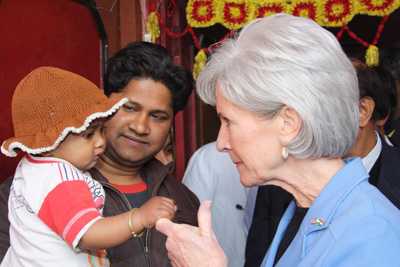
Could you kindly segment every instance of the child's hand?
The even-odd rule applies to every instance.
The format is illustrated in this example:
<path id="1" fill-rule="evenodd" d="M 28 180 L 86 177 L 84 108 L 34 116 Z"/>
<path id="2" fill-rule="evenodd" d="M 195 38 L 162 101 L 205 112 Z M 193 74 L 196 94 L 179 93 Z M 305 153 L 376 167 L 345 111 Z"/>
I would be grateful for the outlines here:
<path id="1" fill-rule="evenodd" d="M 136 219 L 141 221 L 141 225 L 145 228 L 152 228 L 155 224 L 158 219 L 162 218 L 166 218 L 171 220 L 174 216 L 177 209 L 174 200 L 164 197 L 159 196 L 155 196 L 150 199 L 146 202 L 137 210 L 136 214 L 139 218 Z"/>

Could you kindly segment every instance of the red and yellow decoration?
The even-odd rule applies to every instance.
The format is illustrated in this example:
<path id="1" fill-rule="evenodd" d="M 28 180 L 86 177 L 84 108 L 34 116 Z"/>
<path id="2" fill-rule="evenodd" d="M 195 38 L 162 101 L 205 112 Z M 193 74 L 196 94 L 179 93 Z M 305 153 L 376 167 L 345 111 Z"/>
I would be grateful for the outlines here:
<path id="1" fill-rule="evenodd" d="M 197 54 L 195 57 L 195 59 L 193 67 L 193 77 L 196 79 L 205 65 L 207 60 L 207 56 L 204 50 L 205 49 L 201 49 Z"/>
<path id="2" fill-rule="evenodd" d="M 194 77 L 197 77 L 207 60 L 207 55 L 225 39 L 234 35 L 236 31 L 254 19 L 269 16 L 278 13 L 287 13 L 297 16 L 301 16 L 313 19 L 322 26 L 329 27 L 341 27 L 336 36 L 339 41 L 345 32 L 351 38 L 356 41 L 366 49 L 365 60 L 369 66 L 375 66 L 379 64 L 379 54 L 378 43 L 390 14 L 400 7 L 400 0 L 188 0 L 186 8 L 186 16 L 188 24 L 183 30 L 176 32 L 166 25 L 166 22 L 160 19 L 160 15 L 156 7 L 162 0 L 157 0 L 157 5 L 152 5 L 149 9 L 149 13 L 146 26 L 147 33 L 150 33 L 152 42 L 156 42 L 160 35 L 161 30 L 170 38 L 180 38 L 190 33 L 194 45 L 198 52 L 194 59 L 193 70 Z M 358 14 L 382 17 L 379 25 L 375 32 L 374 40 L 364 40 L 349 28 L 348 23 Z M 225 36 L 220 40 L 208 47 L 202 47 L 200 39 L 193 28 L 200 28 L 209 27 L 218 23 L 222 25 L 229 30 Z M 176 7 L 176 0 L 171 0 L 172 7 Z"/>
<path id="3" fill-rule="evenodd" d="M 400 1 L 398 0 L 359 0 L 358 4 L 359 4 L 358 10 L 360 14 L 364 14 L 374 16 L 384 16 L 388 15 L 398 8 L 400 5 Z"/>
<path id="4" fill-rule="evenodd" d="M 208 27 L 218 23 L 223 24 L 227 29 L 235 30 L 240 28 L 250 21 L 258 17 L 268 16 L 276 13 L 283 12 L 298 16 L 302 16 L 310 18 L 318 22 L 321 26 L 334 27 L 340 27 L 346 25 L 355 15 L 360 14 L 375 16 L 384 16 L 388 15 L 400 6 L 400 0 L 298 0 L 286 1 L 280 0 L 262 0 L 258 1 L 252 0 L 189 0 L 186 8 L 188 24 L 193 27 Z"/>
<path id="5" fill-rule="evenodd" d="M 316 21 L 320 20 L 319 14 L 318 9 L 319 11 L 319 6 L 316 1 L 312 0 L 294 0 L 291 5 L 287 5 L 287 13 L 292 14 L 296 16 L 307 17 L 305 18 L 310 18 Z"/>
<path id="6" fill-rule="evenodd" d="M 319 16 L 317 21 L 320 25 L 334 27 L 339 27 L 347 24 L 353 17 L 357 12 L 356 8 L 357 4 L 352 0 L 323 0 L 320 5 L 320 12 L 321 16 Z"/>
<path id="7" fill-rule="evenodd" d="M 214 24 L 217 16 L 216 12 L 218 4 L 218 0 L 200 0 L 193 2 L 191 5 L 187 5 L 187 19 L 193 22 L 192 27 L 206 27 L 210 26 Z"/>
<path id="8" fill-rule="evenodd" d="M 259 18 L 272 15 L 279 13 L 288 13 L 287 8 L 287 6 L 285 2 L 281 0 L 261 0 L 257 2 L 257 7 L 255 17 Z"/>
<path id="9" fill-rule="evenodd" d="M 220 23 L 229 29 L 240 29 L 244 25 L 254 19 L 255 11 L 256 7 L 252 1 L 240 0 L 228 0 L 226 1 L 218 1 L 217 17 L 221 17 Z"/>
<path id="10" fill-rule="evenodd" d="M 153 11 L 148 15 L 147 20 L 146 27 L 146 31 L 150 34 L 151 38 L 151 42 L 155 43 L 156 41 L 160 36 L 160 30 L 159 21 L 157 13 Z"/>

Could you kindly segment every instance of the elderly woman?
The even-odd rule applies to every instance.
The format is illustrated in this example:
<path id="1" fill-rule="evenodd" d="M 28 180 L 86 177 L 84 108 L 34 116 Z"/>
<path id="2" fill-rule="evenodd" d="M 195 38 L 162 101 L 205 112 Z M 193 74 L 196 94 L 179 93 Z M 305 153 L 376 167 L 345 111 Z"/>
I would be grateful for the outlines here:
<path id="1" fill-rule="evenodd" d="M 400 212 L 374 187 L 368 183 L 368 175 L 359 158 L 341 160 L 355 140 L 359 122 L 357 78 L 352 64 L 343 52 L 335 37 L 311 20 L 287 15 L 278 15 L 254 21 L 243 29 L 237 39 L 227 41 L 214 54 L 197 81 L 198 94 L 205 102 L 215 105 L 222 123 L 216 147 L 229 153 L 240 174 L 241 182 L 247 186 L 270 184 L 279 186 L 293 195 L 294 199 L 282 217 L 273 241 L 261 266 L 308 266 L 398 266 L 400 262 Z M 204 266 L 221 267 L 229 265 L 211 229 L 209 202 L 202 205 L 199 212 L 199 228 L 178 224 L 162 219 L 157 223 L 157 228 L 168 236 L 166 246 L 174 266 L 185 267 L 195 267 Z M 285 231 L 297 224 L 298 232 Z"/>

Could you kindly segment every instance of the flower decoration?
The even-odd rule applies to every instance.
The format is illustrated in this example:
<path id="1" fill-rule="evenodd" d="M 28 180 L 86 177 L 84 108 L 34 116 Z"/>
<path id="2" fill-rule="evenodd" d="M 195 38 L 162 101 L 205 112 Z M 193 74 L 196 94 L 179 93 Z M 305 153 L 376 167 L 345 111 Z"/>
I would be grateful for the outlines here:
<path id="1" fill-rule="evenodd" d="M 392 12 L 399 7 L 400 7 L 400 1 L 398 0 L 359 0 L 359 13 L 361 14 L 365 14 L 375 16 L 384 16 L 391 13 Z"/>
<path id="2" fill-rule="evenodd" d="M 146 29 L 148 33 L 150 33 L 151 38 L 151 42 L 155 43 L 156 41 L 160 36 L 160 30 L 158 17 L 156 12 L 151 12 L 148 16 L 146 25 Z"/>
<path id="3" fill-rule="evenodd" d="M 195 57 L 193 68 L 193 77 L 196 79 L 205 65 L 207 60 L 207 56 L 204 50 L 205 49 L 201 49 L 197 54 Z"/>
<path id="4" fill-rule="evenodd" d="M 314 20 L 322 26 L 342 28 L 335 34 L 339 42 L 345 33 L 351 38 L 364 47 L 366 50 L 365 61 L 370 66 L 376 66 L 379 62 L 379 51 L 378 44 L 386 23 L 391 13 L 395 10 L 400 7 L 400 0 L 284 0 L 188 0 L 186 8 L 186 16 L 188 23 L 182 31 L 177 32 L 168 27 L 166 22 L 162 20 L 160 14 L 153 8 L 149 8 L 150 12 L 146 26 L 147 30 L 151 35 L 153 43 L 160 37 L 160 27 L 169 38 L 180 38 L 190 33 L 194 45 L 198 52 L 194 59 L 193 72 L 194 77 L 197 78 L 207 61 L 207 52 L 215 48 L 227 38 L 232 37 L 237 29 L 239 29 L 252 20 L 258 17 L 263 17 L 272 15 L 276 13 L 287 13 L 310 18 Z M 382 16 L 381 21 L 376 30 L 373 40 L 365 40 L 352 31 L 347 25 L 356 14 L 361 14 L 375 16 Z M 201 40 L 197 35 L 193 28 L 213 26 L 212 25 L 219 23 L 231 30 L 221 39 L 208 47 L 201 47 Z"/>
<path id="5" fill-rule="evenodd" d="M 193 27 L 207 27 L 212 25 L 217 22 L 217 0 L 189 0 L 189 1 L 186 7 L 187 20 L 189 24 Z"/>
<path id="6" fill-rule="evenodd" d="M 324 26 L 335 27 L 339 27 L 347 24 L 354 17 L 355 11 L 353 4 L 351 0 L 324 0 L 320 6 L 321 10 L 321 14 L 324 16 L 319 17 L 318 23 Z"/>
<path id="7" fill-rule="evenodd" d="M 219 22 L 226 27 L 230 29 L 238 29 L 255 18 L 255 6 L 252 1 L 242 0 L 231 0 L 227 1 L 220 1 L 219 11 L 220 17 L 219 15 L 220 20 Z"/>
<path id="8" fill-rule="evenodd" d="M 366 61 L 366 64 L 369 66 L 378 66 L 379 64 L 379 48 L 374 45 L 369 45 L 368 49 L 367 49 L 365 57 Z"/>
<path id="9" fill-rule="evenodd" d="M 360 14 L 375 16 L 384 16 L 388 15 L 400 7 L 400 0 L 289 0 L 285 1 L 279 0 L 189 0 L 186 8 L 188 24 L 192 27 L 207 27 L 219 23 L 232 30 L 239 29 L 254 18 L 268 16 L 277 13 L 283 12 L 306 17 L 316 20 L 321 26 L 336 27 L 340 27 L 346 25 L 355 15 Z"/>
<path id="10" fill-rule="evenodd" d="M 300 16 L 310 18 L 314 20 L 316 20 L 317 16 L 318 6 L 316 1 L 312 0 L 294 0 L 289 8 L 289 13 L 296 16 Z"/>
<path id="11" fill-rule="evenodd" d="M 287 6 L 283 1 L 279 0 L 260 0 L 262 1 L 258 1 L 258 5 L 256 13 L 256 17 L 259 18 L 272 15 L 278 13 L 287 13 Z"/>

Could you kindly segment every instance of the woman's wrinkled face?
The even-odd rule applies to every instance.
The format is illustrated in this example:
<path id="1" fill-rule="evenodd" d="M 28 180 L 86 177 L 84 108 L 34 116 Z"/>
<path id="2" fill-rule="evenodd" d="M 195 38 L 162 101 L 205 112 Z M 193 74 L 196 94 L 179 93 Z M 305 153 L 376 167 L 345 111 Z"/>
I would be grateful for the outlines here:
<path id="1" fill-rule="evenodd" d="M 217 146 L 219 150 L 228 152 L 233 162 L 236 166 L 240 174 L 241 183 L 246 186 L 261 185 L 267 182 L 272 175 L 275 168 L 282 164 L 283 159 L 281 155 L 282 147 L 280 140 L 280 134 L 281 122 L 279 118 L 265 119 L 252 112 L 244 109 L 234 104 L 225 98 L 222 93 L 222 89 L 217 84 L 216 97 L 216 109 L 221 121 L 221 126 L 217 141 Z"/>

